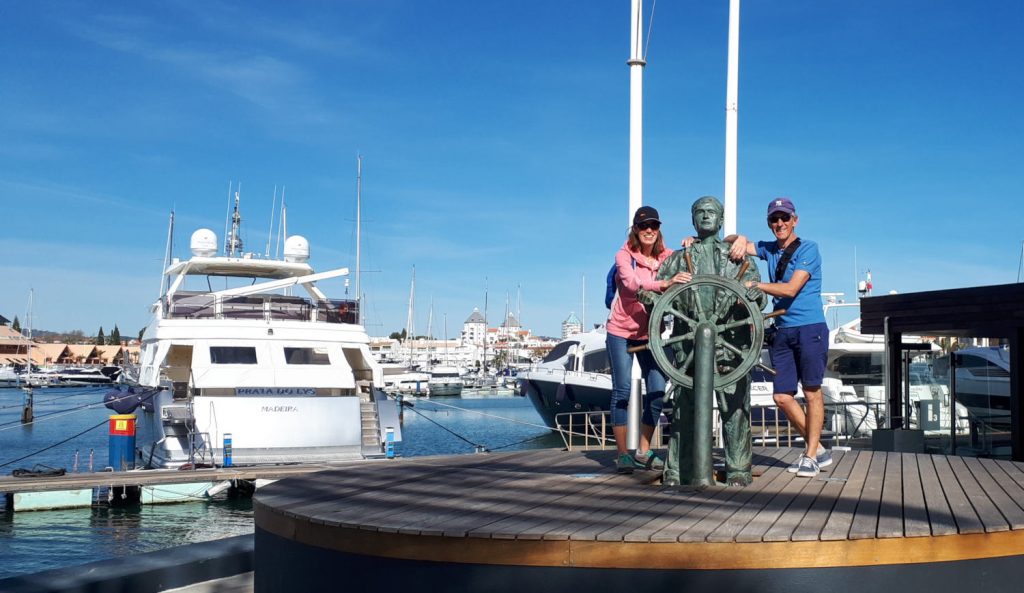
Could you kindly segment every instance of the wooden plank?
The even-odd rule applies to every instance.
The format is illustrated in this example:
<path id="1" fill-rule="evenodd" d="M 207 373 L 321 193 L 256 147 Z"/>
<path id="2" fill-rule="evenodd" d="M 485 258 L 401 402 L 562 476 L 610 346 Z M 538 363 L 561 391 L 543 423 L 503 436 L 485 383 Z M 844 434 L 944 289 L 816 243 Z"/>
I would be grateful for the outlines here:
<path id="1" fill-rule="evenodd" d="M 606 502 L 607 489 L 611 483 L 620 480 L 608 480 L 580 488 L 576 485 L 571 487 L 534 489 L 536 491 L 516 493 L 520 504 L 519 509 L 503 519 L 469 531 L 468 536 L 504 539 L 540 539 L 547 528 L 542 531 L 538 527 L 544 525 L 556 517 L 561 517 L 587 510 L 591 511 L 601 508 L 602 503 Z"/>
<path id="2" fill-rule="evenodd" d="M 813 480 L 808 480 L 798 497 L 791 501 L 785 513 L 781 514 L 764 534 L 760 541 L 791 541 L 795 532 L 807 516 L 817 505 L 826 487 L 831 484 L 841 484 L 845 482 L 845 476 L 849 474 L 849 469 L 843 470 L 844 466 L 850 466 L 854 455 L 850 454 L 851 460 L 844 462 L 846 453 L 841 451 L 833 451 L 833 463 L 828 469 L 828 475 L 821 474 Z M 840 488 L 835 488 L 835 493 L 826 499 L 827 505 L 830 509 Z M 845 475 L 840 478 L 838 472 L 845 471 Z"/>
<path id="3" fill-rule="evenodd" d="M 944 456 L 933 456 L 933 461 L 939 483 L 948 501 L 953 518 L 956 523 L 958 534 L 984 533 L 984 526 L 967 497 L 950 465 L 950 457 Z"/>
<path id="4" fill-rule="evenodd" d="M 775 480 L 788 478 L 785 471 L 788 461 L 796 460 L 800 453 L 789 448 L 784 450 L 775 450 L 772 457 L 762 457 L 766 463 L 771 463 L 751 485 L 741 489 L 733 488 L 727 489 L 727 496 L 713 505 L 706 505 L 685 524 L 673 525 L 658 535 L 659 539 L 666 541 L 699 542 L 703 541 L 752 497 L 772 484 Z"/>
<path id="5" fill-rule="evenodd" d="M 982 523 L 986 533 L 1008 531 L 1010 530 L 1010 526 L 989 494 L 978 481 L 977 475 L 987 475 L 977 458 L 951 457 L 949 461 L 952 469 L 956 474 L 963 490 Z"/>
<path id="6" fill-rule="evenodd" d="M 1024 509 L 1024 471 L 1019 463 L 1008 461 L 989 459 L 981 459 L 983 465 L 1007 494 L 1012 502 L 1019 508 Z M 1016 517 L 1016 512 L 1011 510 L 1008 519 L 1013 529 L 1023 529 L 1024 525 L 1020 525 Z"/>
<path id="7" fill-rule="evenodd" d="M 624 542 L 651 542 L 654 535 L 681 517 L 685 516 L 699 506 L 710 497 L 716 496 L 723 488 L 715 488 L 704 492 L 690 489 L 674 490 L 667 490 L 667 492 L 674 496 L 674 503 L 667 507 L 664 512 L 647 522 L 624 534 L 622 538 Z"/>
<path id="8" fill-rule="evenodd" d="M 864 484 L 850 528 L 849 539 L 864 539 L 876 537 L 887 456 L 886 452 L 873 452 Z"/>
<path id="9" fill-rule="evenodd" d="M 823 485 L 818 495 L 790 536 L 790 541 L 817 541 L 844 487 L 849 480 L 853 468 L 860 453 L 856 451 L 848 451 L 842 452 L 833 450 L 834 463 L 829 476 L 823 479 Z"/>
<path id="10" fill-rule="evenodd" d="M 446 509 L 437 509 L 401 517 L 408 522 L 399 527 L 399 532 L 426 535 L 464 536 L 469 531 L 503 518 L 522 505 L 520 492 L 531 492 L 544 488 L 551 488 L 555 480 L 570 480 L 570 470 L 579 468 L 578 456 L 564 454 L 549 459 L 549 463 L 544 467 L 545 473 L 527 472 L 496 472 L 493 480 L 477 492 L 472 492 L 458 504 Z M 606 473 L 602 475 L 603 481 L 611 479 L 613 474 Z"/>
<path id="11" fill-rule="evenodd" d="M 796 478 L 794 474 L 784 471 L 787 464 L 771 470 L 775 476 L 759 490 L 755 490 L 752 495 L 724 521 L 706 535 L 704 539 L 709 542 L 732 542 L 742 530 L 761 510 L 774 497 L 774 493 Z M 788 461 L 794 461 L 800 452 L 795 449 Z"/>
<path id="12" fill-rule="evenodd" d="M 927 455 L 918 457 L 918 471 L 920 478 L 932 536 L 952 535 L 958 533 L 956 522 L 938 476 L 935 465 L 935 456 Z"/>
<path id="13" fill-rule="evenodd" d="M 1024 490 L 1015 482 L 991 459 L 978 459 L 977 461 L 984 473 L 978 470 L 973 465 L 969 466 L 975 477 L 1004 517 L 1012 530 L 1024 529 L 1024 510 L 1017 501 L 1024 501 Z"/>
<path id="14" fill-rule="evenodd" d="M 902 468 L 902 454 L 898 452 L 887 452 L 886 457 L 886 464 L 883 479 L 876 534 L 878 538 L 904 537 L 904 513 L 903 504 L 904 498 Z"/>
<path id="15" fill-rule="evenodd" d="M 791 530 L 802 518 L 806 508 L 817 494 L 824 482 L 819 478 L 799 478 L 794 476 L 769 501 L 765 507 L 760 510 L 735 537 L 736 542 L 746 543 L 763 541 L 769 530 L 787 514 L 791 515 L 791 526 L 787 529 L 785 525 L 780 524 L 779 529 L 772 537 L 782 537 L 782 541 L 788 540 Z M 805 504 L 791 507 L 798 497 L 805 497 Z M 785 536 L 781 535 L 784 530 Z"/>
<path id="16" fill-rule="evenodd" d="M 922 537 L 931 535 L 931 530 L 919 466 L 919 455 L 911 453 L 904 453 L 899 456 L 902 466 L 903 512 L 904 518 L 903 529 L 905 537 Z"/>
<path id="17" fill-rule="evenodd" d="M 839 496 L 821 532 L 820 539 L 824 541 L 834 541 L 847 539 L 852 525 L 856 510 L 874 454 L 869 451 L 861 451 L 857 457 L 848 480 L 843 486 Z"/>
<path id="18" fill-rule="evenodd" d="M 415 511 L 425 506 L 434 506 L 436 501 L 447 501 L 460 489 L 453 479 L 454 472 L 439 471 L 435 468 L 425 468 L 426 472 L 421 474 L 417 480 L 407 480 L 383 485 L 374 492 L 364 493 L 357 499 L 342 501 L 332 506 L 323 506 L 308 514 L 314 522 L 354 528 L 361 530 L 393 533 L 397 531 L 394 517 L 406 511 Z M 461 468 L 459 474 L 461 479 L 473 483 L 494 478 L 485 470 Z"/>

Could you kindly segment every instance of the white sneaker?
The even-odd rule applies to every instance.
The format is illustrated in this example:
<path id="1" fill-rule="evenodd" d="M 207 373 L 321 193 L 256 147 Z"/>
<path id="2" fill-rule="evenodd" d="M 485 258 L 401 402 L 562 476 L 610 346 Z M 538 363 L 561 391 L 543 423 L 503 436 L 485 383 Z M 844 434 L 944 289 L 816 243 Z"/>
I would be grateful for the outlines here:
<path id="1" fill-rule="evenodd" d="M 797 471 L 795 472 L 797 477 L 808 478 L 812 478 L 818 475 L 819 471 L 819 466 L 816 460 L 806 456 L 802 456 Z"/>
<path id="2" fill-rule="evenodd" d="M 817 454 L 815 460 L 820 470 L 821 469 L 832 465 L 833 461 L 831 451 L 827 449 L 823 449 L 820 453 Z M 795 462 L 787 467 L 787 471 L 790 473 L 796 473 L 799 469 L 801 460 L 805 455 L 801 455 Z"/>

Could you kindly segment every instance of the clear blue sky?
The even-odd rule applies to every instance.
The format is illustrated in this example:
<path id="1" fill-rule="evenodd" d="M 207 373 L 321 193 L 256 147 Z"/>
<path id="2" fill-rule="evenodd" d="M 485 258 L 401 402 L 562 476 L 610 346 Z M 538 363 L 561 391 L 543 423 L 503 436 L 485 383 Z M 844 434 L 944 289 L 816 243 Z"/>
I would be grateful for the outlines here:
<path id="1" fill-rule="evenodd" d="M 629 1 L 380 0 L 372 2 L 6 2 L 0 11 L 0 314 L 24 318 L 30 286 L 36 288 L 35 326 L 52 330 L 109 331 L 115 322 L 126 336 L 146 325 L 157 292 L 169 210 L 177 210 L 176 256 L 186 257 L 190 232 L 205 225 L 222 235 L 229 182 L 241 182 L 246 250 L 264 252 L 274 187 L 287 187 L 290 232 L 308 237 L 317 269 L 354 265 L 355 155 L 364 154 L 364 287 L 369 332 L 382 335 L 404 327 L 412 265 L 417 269 L 417 331 L 424 332 L 431 297 L 438 336 L 444 314 L 453 337 L 489 287 L 489 317 L 496 321 L 521 289 L 522 323 L 539 334 L 554 335 L 571 310 L 580 315 L 586 275 L 586 323 L 604 321 L 603 278 L 625 234 L 627 205 Z M 1024 68 L 1024 1 L 746 0 L 741 24 L 739 151 L 739 231 L 765 239 L 764 206 L 775 195 L 790 195 L 802 216 L 798 234 L 821 243 L 826 289 L 852 293 L 857 274 L 871 269 L 877 291 L 911 291 L 1015 282 L 1024 234 Z M 690 231 L 689 206 L 698 195 L 722 195 L 728 1 L 657 2 L 645 76 L 645 202 L 659 208 L 671 244 Z M 343 290 L 337 281 L 324 287 L 337 295 Z"/>

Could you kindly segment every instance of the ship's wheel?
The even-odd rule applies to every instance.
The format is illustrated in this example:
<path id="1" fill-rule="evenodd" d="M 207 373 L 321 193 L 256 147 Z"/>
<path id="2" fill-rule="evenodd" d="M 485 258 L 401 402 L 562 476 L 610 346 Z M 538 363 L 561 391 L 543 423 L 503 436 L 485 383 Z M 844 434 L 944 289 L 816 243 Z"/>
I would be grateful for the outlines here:
<path id="1" fill-rule="evenodd" d="M 718 390 L 731 385 L 745 376 L 756 366 L 768 369 L 760 363 L 764 334 L 764 316 L 757 302 L 747 297 L 747 290 L 737 280 L 713 275 L 695 275 L 689 283 L 674 285 L 657 298 L 650 317 L 649 332 L 649 347 L 657 364 L 674 383 L 689 388 L 693 388 L 695 327 L 705 321 L 715 327 L 715 357 L 714 388 Z M 663 338 L 663 332 L 671 334 Z"/>

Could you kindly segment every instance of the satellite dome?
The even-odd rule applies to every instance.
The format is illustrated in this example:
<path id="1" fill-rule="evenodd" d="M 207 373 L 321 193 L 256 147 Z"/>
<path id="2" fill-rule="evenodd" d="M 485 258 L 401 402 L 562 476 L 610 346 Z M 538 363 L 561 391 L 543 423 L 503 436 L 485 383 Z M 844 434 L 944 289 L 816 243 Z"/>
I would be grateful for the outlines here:
<path id="1" fill-rule="evenodd" d="M 190 242 L 190 248 L 193 255 L 200 257 L 209 257 L 217 254 L 217 236 L 212 230 L 203 228 L 196 231 L 192 234 Z"/>
<path id="2" fill-rule="evenodd" d="M 284 250 L 284 257 L 286 262 L 300 263 L 304 263 L 308 261 L 310 253 L 309 244 L 306 238 L 299 235 L 293 235 L 286 240 Z"/>

